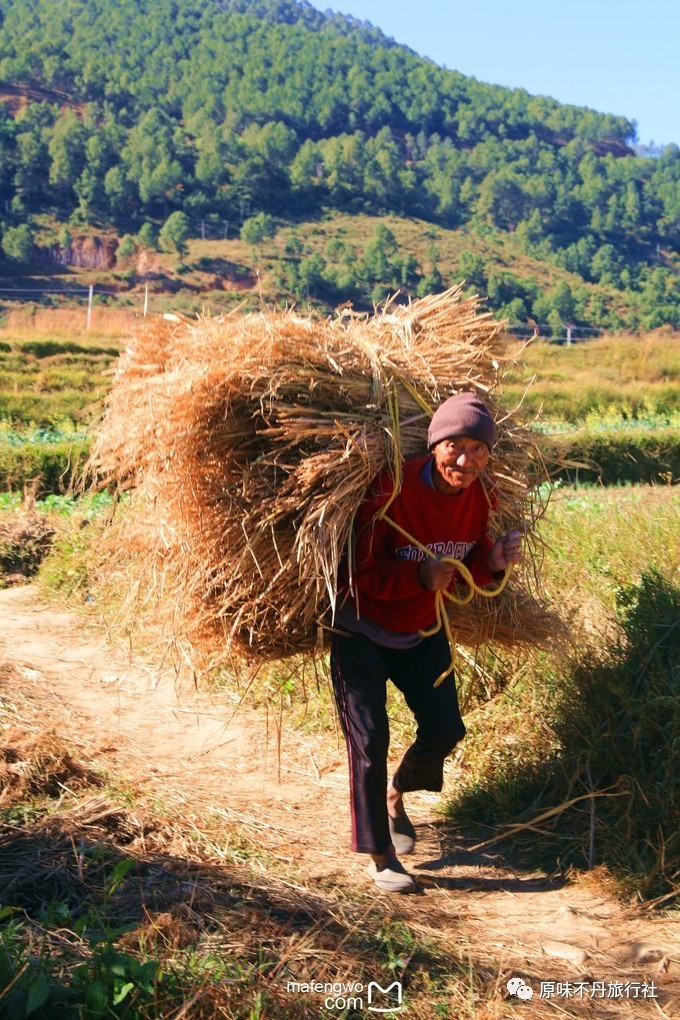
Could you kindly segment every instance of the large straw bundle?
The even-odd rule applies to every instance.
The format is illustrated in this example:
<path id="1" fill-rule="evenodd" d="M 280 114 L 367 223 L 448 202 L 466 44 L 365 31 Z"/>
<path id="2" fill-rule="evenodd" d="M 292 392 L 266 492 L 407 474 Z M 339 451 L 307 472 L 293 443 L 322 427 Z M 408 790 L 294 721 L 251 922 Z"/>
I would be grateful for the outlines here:
<path id="1" fill-rule="evenodd" d="M 493 394 L 508 349 L 500 324 L 455 290 L 367 318 L 350 314 L 322 322 L 287 311 L 146 324 L 121 359 L 91 463 L 104 481 L 135 490 L 135 527 L 128 521 L 116 540 L 134 551 L 146 582 L 174 604 L 176 629 L 206 652 L 232 646 L 256 658 L 281 657 L 314 646 L 318 621 L 335 599 L 338 568 L 347 548 L 354 516 L 371 480 L 385 467 L 425 450 L 429 413 L 445 397 L 463 388 L 480 392 L 497 417 L 499 440 L 488 472 L 499 504 L 494 526 L 498 531 L 520 526 L 528 531 L 530 554 L 523 584 L 514 580 L 501 598 L 483 607 L 484 633 L 508 644 L 543 639 L 547 616 L 528 590 L 541 548 L 531 530 L 543 510 L 534 486 L 546 473 L 532 434 L 496 403 Z M 473 606 L 453 617 L 460 643 L 477 645 L 480 620 Z"/>

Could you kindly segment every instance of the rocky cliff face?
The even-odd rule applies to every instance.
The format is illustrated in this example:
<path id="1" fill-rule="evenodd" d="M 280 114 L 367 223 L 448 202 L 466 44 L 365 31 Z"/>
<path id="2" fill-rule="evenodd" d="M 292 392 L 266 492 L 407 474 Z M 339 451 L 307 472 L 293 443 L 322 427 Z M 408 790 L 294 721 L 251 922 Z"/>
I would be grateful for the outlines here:
<path id="1" fill-rule="evenodd" d="M 114 239 L 102 239 L 95 237 L 85 237 L 83 238 L 74 238 L 69 246 L 64 249 L 57 245 L 44 250 L 48 260 L 59 264 L 88 269 L 111 270 L 115 266 L 118 241 Z"/>

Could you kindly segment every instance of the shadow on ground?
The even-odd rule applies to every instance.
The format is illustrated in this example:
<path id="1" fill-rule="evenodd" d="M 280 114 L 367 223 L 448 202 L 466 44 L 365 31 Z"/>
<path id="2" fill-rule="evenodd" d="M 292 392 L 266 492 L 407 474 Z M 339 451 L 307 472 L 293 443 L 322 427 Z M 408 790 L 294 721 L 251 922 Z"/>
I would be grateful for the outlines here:
<path id="1" fill-rule="evenodd" d="M 480 776 L 477 783 L 448 806 L 452 817 L 494 823 L 497 833 L 486 845 L 501 839 L 528 868 L 540 866 L 549 872 L 604 865 L 639 896 L 664 902 L 680 893 L 680 772 L 677 768 L 677 748 L 680 742 L 680 588 L 658 572 L 651 571 L 617 596 L 621 638 L 607 648 L 583 648 L 570 660 L 561 660 L 540 717 L 534 745 L 524 762 L 515 748 L 504 752 L 512 703 L 498 700 L 498 717 L 488 716 L 489 742 L 494 740 L 494 722 L 498 726 L 499 754 L 504 754 L 503 767 L 487 778 Z M 541 740 L 545 745 L 545 726 L 551 729 L 560 752 L 540 759 Z M 514 705 L 516 732 L 524 736 L 529 724 Z"/>
<path id="2" fill-rule="evenodd" d="M 521 856 L 510 845 L 500 850 L 497 846 L 488 850 L 478 847 L 483 838 L 458 827 L 454 830 L 444 822 L 434 824 L 441 851 L 440 855 L 434 859 L 423 861 L 413 870 L 422 886 L 461 891 L 478 890 L 492 892 L 531 893 L 564 887 L 568 880 L 562 875 L 549 875 L 534 871 L 527 875 L 520 874 L 526 870 Z M 446 869 L 457 869 L 461 871 L 460 877 L 448 877 L 437 873 Z M 488 874 L 475 874 L 473 869 L 484 869 Z"/>

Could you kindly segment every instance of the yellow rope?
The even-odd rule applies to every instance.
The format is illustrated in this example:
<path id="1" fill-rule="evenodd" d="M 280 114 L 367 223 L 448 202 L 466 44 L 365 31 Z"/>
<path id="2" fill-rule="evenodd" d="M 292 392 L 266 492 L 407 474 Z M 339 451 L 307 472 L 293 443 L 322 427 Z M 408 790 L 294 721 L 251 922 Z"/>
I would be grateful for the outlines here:
<path id="1" fill-rule="evenodd" d="M 505 588 L 512 570 L 512 563 L 506 567 L 503 578 L 493 590 L 482 588 L 476 584 L 469 569 L 463 562 L 452 557 L 444 557 L 437 561 L 453 566 L 468 586 L 468 592 L 462 598 L 447 590 L 436 590 L 435 595 L 435 605 L 436 623 L 431 629 L 418 631 L 421 637 L 430 637 L 437 633 L 442 627 L 445 631 L 451 652 L 451 665 L 435 681 L 434 686 L 437 687 L 454 671 L 456 659 L 456 640 L 450 626 L 450 621 L 446 610 L 445 599 L 460 606 L 468 604 L 476 594 L 486 598 L 497 597 Z M 431 558 L 437 560 L 437 556 L 426 546 L 420 542 L 405 529 L 381 512 L 378 516 L 388 523 L 413 545 Z"/>
<path id="2" fill-rule="evenodd" d="M 451 655 L 451 661 L 450 665 L 436 680 L 433 686 L 436 688 L 454 671 L 456 663 L 457 647 L 457 640 L 451 629 L 450 622 L 443 599 L 444 592 L 436 591 L 435 602 L 438 608 L 440 623 L 444 628 L 447 638 Z"/>
<path id="3" fill-rule="evenodd" d="M 468 567 L 461 561 L 452 557 L 444 557 L 440 559 L 426 546 L 421 543 L 405 529 L 380 511 L 379 517 L 387 522 L 414 546 L 431 558 L 455 567 L 469 587 L 468 593 L 460 599 L 451 592 L 445 591 L 444 595 L 451 601 L 462 606 L 470 602 L 475 593 L 487 598 L 494 598 L 501 593 L 507 583 L 511 570 L 511 564 L 506 569 L 504 575 L 496 588 L 491 591 L 476 584 Z"/>
<path id="4" fill-rule="evenodd" d="M 433 416 L 434 410 L 432 407 L 411 383 L 401 375 L 394 376 L 395 377 L 418 405 L 421 409 L 431 417 Z"/>

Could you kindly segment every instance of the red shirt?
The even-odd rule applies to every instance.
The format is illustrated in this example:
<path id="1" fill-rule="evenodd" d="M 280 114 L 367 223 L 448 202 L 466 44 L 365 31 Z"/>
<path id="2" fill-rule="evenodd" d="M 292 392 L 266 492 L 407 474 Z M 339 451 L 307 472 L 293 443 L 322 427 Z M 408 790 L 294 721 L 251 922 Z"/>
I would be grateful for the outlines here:
<path id="1" fill-rule="evenodd" d="M 426 554 L 383 519 L 375 519 L 376 513 L 388 500 L 393 490 L 393 477 L 386 470 L 375 480 L 359 510 L 355 524 L 355 569 L 353 577 L 354 599 L 350 593 L 347 601 L 358 601 L 358 614 L 395 633 L 409 633 L 430 628 L 435 622 L 435 592 L 423 588 L 418 577 L 418 566 Z M 456 494 L 444 494 L 429 486 L 421 476 L 421 470 L 429 457 L 425 456 L 406 461 L 401 489 L 385 514 L 439 557 L 452 557 L 465 562 L 479 586 L 490 584 L 495 578 L 486 565 L 487 554 L 493 543 L 487 532 L 489 504 L 482 482 L 478 478 L 467 488 Z M 347 591 L 350 585 L 346 576 L 342 588 Z M 450 585 L 455 585 L 456 573 Z"/>

